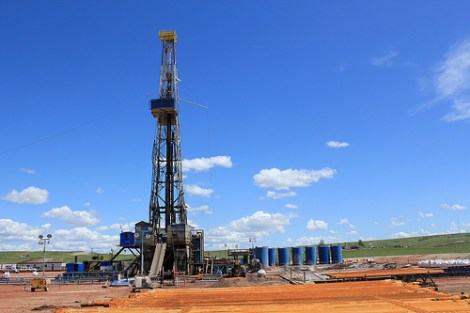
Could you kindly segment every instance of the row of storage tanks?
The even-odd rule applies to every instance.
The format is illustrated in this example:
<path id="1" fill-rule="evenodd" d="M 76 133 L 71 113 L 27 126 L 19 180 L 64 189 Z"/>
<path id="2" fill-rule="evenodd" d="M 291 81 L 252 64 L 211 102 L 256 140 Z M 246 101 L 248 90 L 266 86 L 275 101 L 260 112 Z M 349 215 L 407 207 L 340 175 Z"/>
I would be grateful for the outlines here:
<path id="1" fill-rule="evenodd" d="M 333 245 L 329 246 L 315 246 L 284 248 L 255 247 L 255 258 L 259 259 L 264 266 L 273 266 L 277 265 L 282 266 L 291 265 L 303 265 L 326 264 L 337 264 L 343 262 L 342 251 L 342 247 L 339 245 Z"/>

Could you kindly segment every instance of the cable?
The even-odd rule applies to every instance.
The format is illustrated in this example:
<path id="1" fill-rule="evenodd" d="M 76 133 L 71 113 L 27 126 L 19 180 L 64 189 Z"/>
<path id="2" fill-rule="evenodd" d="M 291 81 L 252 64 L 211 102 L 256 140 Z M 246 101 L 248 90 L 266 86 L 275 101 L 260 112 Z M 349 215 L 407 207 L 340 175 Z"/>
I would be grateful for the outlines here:
<path id="1" fill-rule="evenodd" d="M 0 152 L 0 156 L 14 151 L 20 150 L 49 140 L 56 138 L 84 127 L 90 124 L 108 116 L 114 113 L 108 113 L 110 114 L 106 114 L 94 119 L 74 127 L 51 135 L 32 142 L 13 148 L 5 150 Z"/>

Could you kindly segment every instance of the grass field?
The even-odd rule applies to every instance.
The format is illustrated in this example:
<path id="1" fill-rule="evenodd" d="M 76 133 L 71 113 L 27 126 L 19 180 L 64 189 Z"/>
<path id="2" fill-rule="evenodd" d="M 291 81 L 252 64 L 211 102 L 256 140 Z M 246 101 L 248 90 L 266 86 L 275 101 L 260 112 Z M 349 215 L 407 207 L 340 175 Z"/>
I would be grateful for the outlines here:
<path id="1" fill-rule="evenodd" d="M 8 251 L 6 252 L 0 252 L 0 263 L 13 263 L 39 261 L 43 260 L 43 251 L 34 251 L 30 252 L 26 251 Z M 92 260 L 92 254 L 78 251 L 46 251 L 46 255 L 45 253 L 46 260 L 55 261 L 66 262 L 64 263 L 74 262 L 76 255 L 78 262 L 88 261 Z M 112 254 L 103 254 L 93 253 L 93 256 L 100 258 L 102 257 L 102 260 L 110 260 Z M 132 260 L 134 256 L 130 255 L 125 255 L 121 254 L 116 260 Z"/>
<path id="2" fill-rule="evenodd" d="M 470 233 L 464 233 L 462 234 L 451 234 L 406 238 L 368 241 L 364 241 L 364 248 L 351 250 L 343 250 L 343 258 L 363 258 L 385 256 L 432 254 L 467 253 L 470 254 Z M 42 251 L 27 252 L 23 251 L 11 251 L 9 252 L 0 252 L 0 263 L 15 263 L 29 261 L 42 261 Z M 50 260 L 66 262 L 73 262 L 76 255 L 79 262 L 87 260 L 91 260 L 91 253 L 76 251 L 46 251 L 46 259 Z M 213 256 L 221 258 L 228 258 L 228 250 L 217 250 L 215 251 L 206 251 L 206 256 Z M 116 260 L 132 260 L 134 256 L 121 254 Z M 93 253 L 93 256 L 101 256 L 103 260 L 109 260 L 112 254 L 101 254 Z M 345 246 L 350 246 L 357 245 L 357 242 L 349 242 L 345 243 L 337 243 Z"/>
<path id="3" fill-rule="evenodd" d="M 363 258 L 385 256 L 415 255 L 426 254 L 470 253 L 470 233 L 464 233 L 462 234 L 454 234 L 427 236 L 384 240 L 364 241 L 364 248 L 349 250 L 343 250 L 343 258 Z M 216 251 L 206 251 L 206 255 L 222 258 L 227 258 L 228 254 L 227 250 L 218 250 Z M 353 246 L 359 244 L 356 242 L 348 242 L 344 243 L 335 243 L 344 246 Z"/>

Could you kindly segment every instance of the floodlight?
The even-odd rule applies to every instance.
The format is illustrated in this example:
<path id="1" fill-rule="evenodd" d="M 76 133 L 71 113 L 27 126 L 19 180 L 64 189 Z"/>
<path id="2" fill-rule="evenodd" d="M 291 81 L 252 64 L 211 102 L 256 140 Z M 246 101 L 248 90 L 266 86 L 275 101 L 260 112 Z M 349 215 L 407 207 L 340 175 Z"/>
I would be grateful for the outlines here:
<path id="1" fill-rule="evenodd" d="M 42 235 L 37 236 L 40 238 L 38 239 L 43 239 L 44 236 Z"/>
<path id="2" fill-rule="evenodd" d="M 52 236 L 53 235 L 49 234 L 47 236 L 48 239 L 52 238 Z"/>

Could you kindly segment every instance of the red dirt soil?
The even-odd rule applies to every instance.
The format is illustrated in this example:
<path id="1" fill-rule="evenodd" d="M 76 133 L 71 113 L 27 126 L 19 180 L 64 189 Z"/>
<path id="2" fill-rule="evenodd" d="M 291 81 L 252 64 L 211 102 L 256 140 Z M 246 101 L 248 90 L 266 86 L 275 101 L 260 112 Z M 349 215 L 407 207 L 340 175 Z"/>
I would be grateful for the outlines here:
<path id="1" fill-rule="evenodd" d="M 457 296 L 453 296 L 435 291 L 429 288 L 422 288 L 413 284 L 406 284 L 396 281 L 365 281 L 361 282 L 335 283 L 316 285 L 304 285 L 262 286 L 227 288 L 184 289 L 161 289 L 146 291 L 137 294 L 133 294 L 128 298 L 115 298 L 104 304 L 102 300 L 98 303 L 109 305 L 109 308 L 101 307 L 58 309 L 55 313 L 96 313 L 100 312 L 119 313 L 137 312 L 141 313 L 158 312 L 168 313 L 179 312 L 292 312 L 330 312 L 343 313 L 347 312 L 364 313 L 437 312 L 470 312 L 470 300 Z"/>

